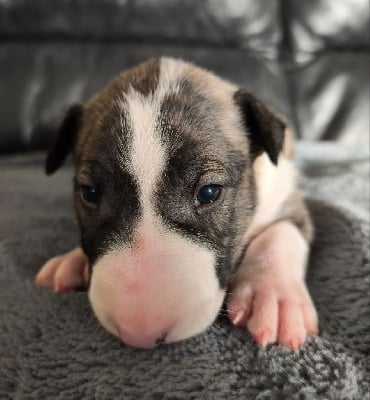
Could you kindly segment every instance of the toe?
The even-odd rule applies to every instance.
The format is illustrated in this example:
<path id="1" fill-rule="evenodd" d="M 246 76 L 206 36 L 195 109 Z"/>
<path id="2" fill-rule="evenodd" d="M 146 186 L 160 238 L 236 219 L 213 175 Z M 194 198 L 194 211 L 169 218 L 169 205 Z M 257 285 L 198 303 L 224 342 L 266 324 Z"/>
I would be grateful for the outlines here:
<path id="1" fill-rule="evenodd" d="M 38 285 L 46 287 L 53 288 L 55 275 L 60 264 L 63 258 L 63 256 L 58 256 L 52 258 L 46 262 L 42 268 L 40 269 L 35 278 L 35 283 Z"/>
<path id="2" fill-rule="evenodd" d="M 266 293 L 264 294 L 260 294 L 255 297 L 253 303 L 253 310 L 251 318 L 247 321 L 247 327 L 256 342 L 264 346 L 276 342 L 277 336 L 278 310 L 278 304 L 276 298 L 270 294 Z"/>
<path id="3" fill-rule="evenodd" d="M 253 297 L 253 292 L 249 286 L 246 285 L 237 289 L 236 289 L 229 295 L 227 303 L 228 305 L 228 314 L 229 318 L 233 324 L 237 326 L 241 326 L 245 327 L 247 319 L 251 313 L 252 309 Z"/>
<path id="4" fill-rule="evenodd" d="M 54 281 L 54 290 L 57 292 L 66 292 L 76 290 L 82 290 L 86 289 L 87 285 L 87 274 L 86 272 L 87 268 L 87 264 L 85 258 L 81 257 L 79 253 L 78 254 L 76 250 L 67 254 L 69 255 L 65 257 L 61 263 L 56 273 Z"/>
<path id="5" fill-rule="evenodd" d="M 286 301 L 279 304 L 279 323 L 278 340 L 279 344 L 289 347 L 294 350 L 296 350 L 304 343 L 306 336 L 306 330 L 304 322 L 303 315 L 300 304 L 291 303 Z"/>
<path id="6" fill-rule="evenodd" d="M 304 320 L 304 324 L 308 335 L 310 336 L 314 336 L 318 334 L 318 318 L 316 310 L 314 306 L 311 301 L 310 302 L 304 303 L 302 306 L 302 311 Z"/>

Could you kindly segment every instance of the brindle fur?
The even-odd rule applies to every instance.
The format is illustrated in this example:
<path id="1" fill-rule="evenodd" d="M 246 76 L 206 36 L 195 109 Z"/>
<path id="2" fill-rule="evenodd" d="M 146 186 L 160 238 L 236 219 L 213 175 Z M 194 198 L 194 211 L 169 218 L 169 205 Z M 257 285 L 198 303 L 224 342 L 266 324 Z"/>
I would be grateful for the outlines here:
<path id="1" fill-rule="evenodd" d="M 277 163 L 284 139 L 284 124 L 258 100 L 243 90 L 231 90 L 227 83 L 224 93 L 222 80 L 198 68 L 188 65 L 178 83 L 179 90 L 175 93 L 170 93 L 163 99 L 156 125 L 169 156 L 166 168 L 153 199 L 156 211 L 165 225 L 194 241 L 203 244 L 216 254 L 216 266 L 221 288 L 226 286 L 246 245 L 241 239 L 251 221 L 256 205 L 256 187 L 252 166 L 254 159 L 265 150 L 273 162 Z M 52 173 L 63 161 L 69 149 L 73 149 L 76 168 L 75 210 L 81 229 L 81 245 L 92 267 L 96 260 L 114 246 L 129 245 L 134 241 L 134 227 L 142 212 L 136 182 L 122 163 L 130 148 L 132 133 L 124 112 L 123 93 L 127 93 L 131 87 L 146 96 L 154 92 L 158 84 L 160 69 L 160 59 L 155 59 L 121 74 L 104 89 L 83 106 L 75 106 L 73 113 L 69 113 L 56 142 L 60 150 L 50 150 L 47 171 Z M 194 198 L 199 186 L 216 182 L 224 186 L 222 199 L 213 205 L 195 209 Z M 286 204 L 282 213 L 297 222 L 304 232 L 309 231 L 308 215 L 303 202 L 292 197 Z M 96 186 L 101 195 L 98 207 L 88 207 L 82 204 L 79 188 L 81 184 Z"/>

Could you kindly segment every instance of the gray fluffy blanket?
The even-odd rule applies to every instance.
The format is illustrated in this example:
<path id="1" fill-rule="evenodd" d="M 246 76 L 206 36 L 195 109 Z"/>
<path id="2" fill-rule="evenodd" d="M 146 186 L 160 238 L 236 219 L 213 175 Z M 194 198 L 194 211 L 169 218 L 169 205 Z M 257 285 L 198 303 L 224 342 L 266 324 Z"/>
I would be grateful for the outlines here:
<path id="1" fill-rule="evenodd" d="M 42 174 L 42 154 L 1 158 L 0 166 L 0 398 L 67 399 L 323 399 L 369 399 L 369 366 L 368 362 L 370 325 L 369 310 L 369 170 L 368 155 L 365 151 L 327 145 L 299 145 L 298 159 L 306 175 L 302 182 L 315 222 L 317 234 L 312 253 L 308 275 L 308 284 L 320 316 L 320 337 L 309 340 L 297 353 L 275 345 L 261 350 L 245 331 L 233 326 L 222 316 L 203 334 L 184 342 L 149 350 L 132 349 L 106 333 L 97 323 L 89 307 L 86 293 L 58 295 L 34 285 L 33 280 L 37 271 L 47 258 L 70 249 L 77 243 L 77 232 L 71 208 L 71 167 L 66 167 L 50 179 Z"/>

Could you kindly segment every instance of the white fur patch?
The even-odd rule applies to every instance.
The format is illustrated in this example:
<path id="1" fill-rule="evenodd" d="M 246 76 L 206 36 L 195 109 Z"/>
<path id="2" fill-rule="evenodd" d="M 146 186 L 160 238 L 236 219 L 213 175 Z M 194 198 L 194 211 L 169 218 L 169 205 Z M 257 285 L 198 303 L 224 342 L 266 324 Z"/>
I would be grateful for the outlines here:
<path id="1" fill-rule="evenodd" d="M 152 214 L 151 210 L 152 208 L 150 200 L 152 193 L 157 181 L 164 169 L 166 160 L 165 150 L 155 130 L 159 104 L 153 97 L 147 98 L 138 92 L 131 90 L 126 96 L 127 109 L 133 135 L 130 152 L 130 172 L 134 177 L 138 184 L 141 204 L 144 212 L 144 219 Z"/>
<path id="2" fill-rule="evenodd" d="M 127 94 L 124 94 L 124 99 L 121 103 L 121 108 L 125 107 L 125 112 L 132 131 L 132 142 L 130 148 L 130 153 L 128 163 L 129 170 L 136 180 L 138 184 L 139 188 L 140 201 L 143 209 L 143 221 L 146 226 L 152 220 L 155 214 L 151 203 L 151 197 L 157 182 L 164 170 L 166 165 L 167 158 L 165 146 L 161 142 L 157 126 L 161 103 L 166 95 L 170 93 L 175 93 L 178 89 L 178 83 L 186 64 L 172 59 L 162 58 L 160 66 L 160 73 L 157 87 L 155 91 L 147 96 L 140 93 L 131 88 Z M 123 164 L 127 164 L 126 158 Z"/>
<path id="3" fill-rule="evenodd" d="M 296 178 L 297 173 L 292 162 L 281 154 L 277 166 L 273 165 L 266 153 L 264 153 L 256 159 L 253 166 L 257 189 L 257 209 L 251 225 L 245 235 L 245 242 L 249 242 L 250 239 L 258 234 L 274 221 L 281 207 L 295 188 Z"/>

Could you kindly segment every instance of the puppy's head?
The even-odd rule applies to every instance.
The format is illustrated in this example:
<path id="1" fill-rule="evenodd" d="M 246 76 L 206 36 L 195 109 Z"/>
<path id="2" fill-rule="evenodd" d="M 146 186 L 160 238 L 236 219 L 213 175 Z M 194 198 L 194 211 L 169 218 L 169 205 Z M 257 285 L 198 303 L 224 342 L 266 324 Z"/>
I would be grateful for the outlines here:
<path id="1" fill-rule="evenodd" d="M 48 173 L 54 172 L 63 162 L 69 150 L 73 151 L 75 163 L 75 208 L 81 231 L 81 245 L 89 259 L 91 270 L 89 297 L 96 316 L 105 328 L 129 344 L 141 347 L 153 347 L 158 341 L 171 342 L 187 338 L 204 330 L 215 318 L 222 304 L 230 276 L 235 269 L 243 250 L 242 236 L 250 223 L 256 205 L 255 184 L 251 166 L 256 156 L 265 150 L 275 164 L 283 142 L 284 125 L 254 97 L 208 72 L 178 60 L 163 58 L 150 61 L 120 75 L 107 87 L 84 105 L 71 108 L 48 155 L 46 167 Z"/>

